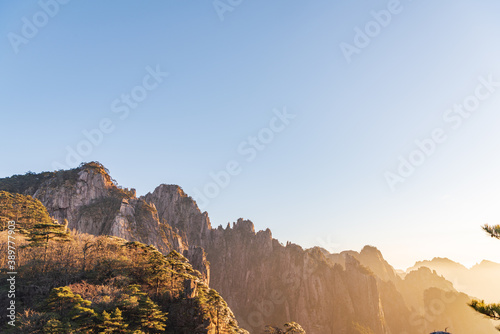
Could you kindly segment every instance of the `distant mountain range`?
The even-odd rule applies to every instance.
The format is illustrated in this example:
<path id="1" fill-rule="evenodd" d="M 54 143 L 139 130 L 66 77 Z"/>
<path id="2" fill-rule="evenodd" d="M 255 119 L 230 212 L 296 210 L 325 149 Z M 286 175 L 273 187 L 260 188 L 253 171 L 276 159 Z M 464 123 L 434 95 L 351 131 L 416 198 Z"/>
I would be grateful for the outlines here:
<path id="1" fill-rule="evenodd" d="M 447 328 L 452 334 L 497 333 L 490 321 L 478 315 L 466 305 L 471 297 L 460 291 L 485 299 L 494 299 L 498 296 L 485 288 L 499 278 L 498 264 L 485 262 L 469 270 L 449 260 L 436 260 L 420 262 L 403 277 L 385 260 L 379 250 L 369 245 L 359 252 L 347 251 L 334 255 L 319 247 L 305 249 L 292 243 L 284 244 L 273 238 L 270 229 L 256 232 L 252 221 L 241 219 L 231 225 L 212 227 L 207 211 L 201 213 L 195 201 L 176 185 L 161 185 L 144 196 L 137 197 L 134 189 L 120 188 L 100 163 L 92 162 L 71 170 L 21 175 L 0 179 L 0 190 L 32 196 L 41 201 L 52 217 L 60 221 L 68 219 L 68 228 L 95 235 L 113 235 L 124 239 L 153 245 L 165 254 L 174 249 L 184 255 L 203 277 L 227 302 L 241 327 L 252 333 L 261 334 L 265 325 L 281 325 L 292 320 L 301 324 L 308 334 L 419 334 Z M 477 281 L 485 286 L 479 287 Z"/>
<path id="2" fill-rule="evenodd" d="M 484 260 L 469 269 L 461 264 L 446 258 L 435 258 L 429 261 L 419 261 L 412 267 L 407 270 L 407 272 L 423 267 L 429 268 L 453 283 L 454 288 L 471 296 L 484 300 L 489 303 L 496 303 L 500 301 L 500 289 L 491 288 L 496 286 L 500 280 L 500 264 L 493 262 Z"/>

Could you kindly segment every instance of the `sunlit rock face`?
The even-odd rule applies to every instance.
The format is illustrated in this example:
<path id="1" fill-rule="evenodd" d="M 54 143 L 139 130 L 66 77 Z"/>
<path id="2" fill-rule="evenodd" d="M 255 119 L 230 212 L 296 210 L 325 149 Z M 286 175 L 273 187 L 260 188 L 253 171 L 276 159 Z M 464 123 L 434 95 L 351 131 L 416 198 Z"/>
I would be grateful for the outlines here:
<path id="1" fill-rule="evenodd" d="M 91 163 L 74 170 L 25 176 L 13 185 L 0 179 L 0 189 L 32 195 L 43 203 L 53 217 L 59 220 L 68 219 L 70 228 L 95 235 L 106 234 L 154 245 L 165 254 L 174 249 L 185 255 L 211 286 L 221 293 L 235 314 L 241 326 L 253 333 L 260 334 L 265 325 L 280 326 L 289 321 L 299 322 L 308 334 L 355 334 L 362 333 L 385 334 L 415 334 L 428 333 L 437 328 L 451 327 L 453 334 L 497 333 L 487 320 L 482 320 L 467 307 L 468 296 L 458 293 L 450 282 L 425 267 L 407 274 L 403 279 L 386 261 L 378 249 L 368 245 L 360 252 L 348 251 L 333 255 L 318 247 L 306 250 L 292 243 L 283 244 L 273 238 L 270 229 L 256 232 L 252 221 L 241 219 L 231 225 L 213 227 L 207 213 L 200 211 L 195 201 L 177 185 L 160 185 L 152 192 L 137 198 L 135 191 L 119 188 L 102 165 Z"/>
<path id="2" fill-rule="evenodd" d="M 270 324 L 282 324 L 292 320 L 300 323 L 307 332 L 312 334 L 339 333 L 354 333 L 355 323 L 370 329 L 375 333 L 388 333 L 382 309 L 375 277 L 352 258 L 345 269 L 330 263 L 319 250 L 305 250 L 294 244 L 283 245 L 273 238 L 270 230 L 255 232 L 254 225 L 251 221 L 241 219 L 225 228 L 212 228 L 206 213 L 201 213 L 195 202 L 178 187 L 161 185 L 152 193 L 145 196 L 146 201 L 152 202 L 157 209 L 160 219 L 183 232 L 182 236 L 189 245 L 201 246 L 206 252 L 211 272 L 210 285 L 222 294 L 235 314 L 240 325 L 254 333 L 260 333 L 264 326 Z"/>
<path id="3" fill-rule="evenodd" d="M 47 208 L 53 217 L 59 220 L 68 219 L 70 228 L 79 228 L 83 226 L 78 225 L 80 216 L 80 209 L 85 206 L 90 204 L 94 200 L 110 196 L 110 191 L 114 186 L 110 179 L 105 176 L 108 176 L 93 169 L 82 169 L 76 174 L 76 178 L 63 181 L 57 178 L 51 179 L 41 184 L 39 188 L 30 195 L 40 200 Z M 100 233 L 101 226 L 95 226 L 90 222 L 86 222 L 85 227 L 87 233 Z"/>

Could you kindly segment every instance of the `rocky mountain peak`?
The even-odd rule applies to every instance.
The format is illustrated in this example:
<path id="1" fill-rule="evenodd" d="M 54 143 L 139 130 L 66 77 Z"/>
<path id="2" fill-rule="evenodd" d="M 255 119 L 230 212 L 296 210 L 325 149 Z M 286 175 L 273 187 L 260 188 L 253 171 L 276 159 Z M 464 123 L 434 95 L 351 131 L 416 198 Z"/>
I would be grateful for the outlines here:
<path id="1" fill-rule="evenodd" d="M 368 332 L 376 334 L 400 333 L 406 331 L 411 334 L 422 333 L 419 328 L 406 328 L 412 312 L 425 308 L 424 292 L 433 286 L 445 291 L 453 291 L 453 285 L 425 267 L 410 273 L 402 280 L 374 246 L 365 246 L 359 253 L 351 250 L 334 255 L 318 247 L 305 250 L 298 245 L 288 242 L 284 245 L 272 237 L 270 229 L 256 232 L 252 221 L 241 218 L 226 227 L 212 228 L 207 212 L 201 212 L 195 201 L 176 185 L 163 184 L 144 196 L 137 198 L 134 190 L 120 188 L 101 163 L 88 163 L 72 170 L 23 175 L 0 179 L 0 189 L 30 195 L 41 201 L 51 216 L 59 220 L 68 219 L 70 228 L 96 235 L 106 234 L 154 246 L 165 254 L 174 249 L 187 257 L 208 284 L 222 294 L 240 322 L 253 333 L 257 333 L 267 324 L 282 324 L 290 320 L 297 321 L 311 334 Z"/>
<path id="2" fill-rule="evenodd" d="M 383 259 L 382 253 L 374 246 L 369 245 L 365 245 L 367 246 L 364 246 L 360 253 L 361 256 L 368 256 L 373 257 L 379 259 Z"/>
<path id="3" fill-rule="evenodd" d="M 233 223 L 233 229 L 236 231 L 241 231 L 245 233 L 251 233 L 255 234 L 255 228 L 253 222 L 252 222 L 249 220 L 244 220 L 243 218 L 239 218 L 236 223 Z"/>
<path id="4" fill-rule="evenodd" d="M 477 264 L 472 268 L 477 267 L 482 267 L 483 269 L 488 268 L 498 269 L 500 267 L 498 263 L 487 260 L 483 260 L 478 264 Z"/>

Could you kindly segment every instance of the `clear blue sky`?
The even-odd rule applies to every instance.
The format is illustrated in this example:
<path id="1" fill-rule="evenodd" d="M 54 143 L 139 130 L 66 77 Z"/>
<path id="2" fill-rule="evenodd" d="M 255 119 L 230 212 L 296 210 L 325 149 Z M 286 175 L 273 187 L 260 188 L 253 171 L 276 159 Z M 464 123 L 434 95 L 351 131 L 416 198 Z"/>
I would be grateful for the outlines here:
<path id="1" fill-rule="evenodd" d="M 398 7 L 391 1 L 296 1 L 233 0 L 220 19 L 212 1 L 71 1 L 56 8 L 52 0 L 0 3 L 0 105 L 2 112 L 2 133 L 0 177 L 55 169 L 56 163 L 74 167 L 66 162 L 68 148 L 86 153 L 77 162 L 99 160 L 122 186 L 136 188 L 141 196 L 162 183 L 179 184 L 191 196 L 211 182 L 210 173 L 224 170 L 230 161 L 237 161 L 239 173 L 205 206 L 215 227 L 241 217 L 253 220 L 257 229 L 271 228 L 275 238 L 308 247 L 319 245 L 335 252 L 348 249 L 360 250 L 365 243 L 378 247 L 392 264 L 402 269 L 419 260 L 442 255 L 470 266 L 484 258 L 500 262 L 500 242 L 486 238 L 479 225 L 500 223 L 500 135 L 500 87 L 479 87 L 480 96 L 488 95 L 475 107 L 473 97 L 482 77 L 500 82 L 500 4 L 496 1 L 401 1 Z M 417 148 L 415 141 L 430 138 L 436 128 L 446 137 L 411 175 L 391 189 L 385 179 L 385 172 L 397 173 L 400 155 L 407 160 Z M 447 109 L 467 101 L 475 110 L 459 124 L 457 113 L 447 114 Z M 98 128 L 101 121 L 109 131 L 89 147 L 83 132 Z M 296 116 L 283 128 L 275 119 L 274 110 L 285 110 Z M 254 157 L 248 137 L 260 135 L 267 141 Z M 348 62 L 340 46 L 356 47 L 355 38 L 359 46 Z M 374 22 L 373 13 L 389 8 L 392 18 L 379 14 L 382 24 Z M 139 102 L 128 106 L 120 99 L 134 92 Z M 369 45 L 357 32 L 356 27 L 370 32 Z M 146 77 L 157 68 L 169 76 Z M 264 130 L 272 121 L 277 132 Z"/>

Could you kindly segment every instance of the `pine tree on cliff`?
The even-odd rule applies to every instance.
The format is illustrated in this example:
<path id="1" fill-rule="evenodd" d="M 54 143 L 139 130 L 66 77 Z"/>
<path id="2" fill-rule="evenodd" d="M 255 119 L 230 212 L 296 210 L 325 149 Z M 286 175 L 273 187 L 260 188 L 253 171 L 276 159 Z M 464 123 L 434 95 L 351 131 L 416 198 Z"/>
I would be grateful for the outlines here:
<path id="1" fill-rule="evenodd" d="M 155 249 L 149 254 L 148 261 L 148 269 L 150 276 L 151 281 L 155 288 L 156 295 L 158 297 L 161 283 L 166 281 L 170 273 L 171 276 L 172 271 L 169 267 L 169 263 L 164 255 Z"/>
<path id="2" fill-rule="evenodd" d="M 52 222 L 48 222 L 38 223 L 33 226 L 29 231 L 28 236 L 29 247 L 44 247 L 44 260 L 43 258 L 44 269 L 41 271 L 44 271 L 46 262 L 47 252 L 48 245 L 51 240 L 58 242 L 65 242 L 71 240 L 69 233 L 67 230 L 68 221 L 65 218 L 63 226 L 59 224 Z"/>
<path id="3" fill-rule="evenodd" d="M 212 309 L 215 311 L 216 328 L 216 332 L 214 333 L 218 334 L 221 333 L 220 330 L 220 319 L 223 314 L 224 316 L 223 312 L 227 307 L 227 305 L 220 295 L 214 289 L 210 289 L 210 290 L 207 296 L 207 300 Z"/>
<path id="4" fill-rule="evenodd" d="M 173 289 L 178 277 L 180 276 L 184 276 L 189 273 L 193 273 L 194 271 L 186 258 L 175 250 L 172 250 L 166 257 L 168 264 L 170 268 L 171 277 L 171 289 Z"/>
<path id="5" fill-rule="evenodd" d="M 66 287 L 53 288 L 47 300 L 47 304 L 46 309 L 56 317 L 46 324 L 45 332 L 54 333 L 64 333 L 58 329 L 65 328 L 77 329 L 80 331 L 86 331 L 90 332 L 94 326 L 94 321 L 97 315 L 94 310 L 90 308 L 91 302 L 82 298 L 79 294 L 74 294 L 70 287 L 64 286 Z"/>
<path id="6" fill-rule="evenodd" d="M 129 330 L 143 330 L 151 333 L 164 332 L 167 318 L 167 314 L 161 311 L 158 305 L 151 300 L 146 293 L 142 292 L 139 285 L 130 285 L 127 289 L 127 294 L 125 299 L 122 304 L 124 318 L 129 321 Z"/>
<path id="7" fill-rule="evenodd" d="M 493 320 L 500 320 L 500 304 L 487 304 L 483 301 L 473 300 L 469 305 L 475 310 L 480 313 L 488 317 Z M 493 226 L 485 225 L 481 228 L 486 232 L 492 237 L 500 240 L 500 225 Z M 500 326 L 495 327 L 500 331 Z"/>

